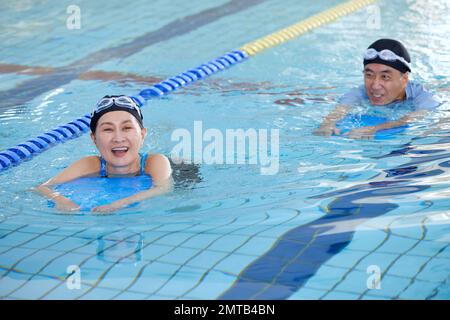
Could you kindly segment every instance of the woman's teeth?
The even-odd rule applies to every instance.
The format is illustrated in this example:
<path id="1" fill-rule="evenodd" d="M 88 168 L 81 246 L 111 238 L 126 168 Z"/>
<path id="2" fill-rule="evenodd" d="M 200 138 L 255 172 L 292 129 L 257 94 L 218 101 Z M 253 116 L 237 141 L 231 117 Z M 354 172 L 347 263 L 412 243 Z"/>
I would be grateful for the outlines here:
<path id="1" fill-rule="evenodd" d="M 128 151 L 128 148 L 126 147 L 119 147 L 115 148 L 112 148 L 112 152 L 116 155 L 122 155 Z"/>

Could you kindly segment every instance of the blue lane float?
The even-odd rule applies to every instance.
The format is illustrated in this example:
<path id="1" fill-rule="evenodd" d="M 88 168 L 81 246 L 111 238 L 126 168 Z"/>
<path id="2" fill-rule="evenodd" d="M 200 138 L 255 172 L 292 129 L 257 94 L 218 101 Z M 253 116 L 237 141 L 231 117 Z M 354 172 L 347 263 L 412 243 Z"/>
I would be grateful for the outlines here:
<path id="1" fill-rule="evenodd" d="M 77 137 L 89 130 L 90 116 L 89 114 L 74 120 L 47 132 L 16 146 L 0 152 L 0 171 L 19 164 L 24 161 L 60 142 Z"/>
<path id="2" fill-rule="evenodd" d="M 0 171 L 18 165 L 22 162 L 30 159 L 35 155 L 55 145 L 77 137 L 89 131 L 90 117 L 90 113 L 83 116 L 36 137 L 16 146 L 0 152 Z M 224 70 L 248 58 L 248 56 L 244 51 L 236 50 L 221 56 L 207 63 L 201 65 L 196 68 L 188 70 L 175 76 L 162 81 L 148 88 L 142 90 L 136 95 L 131 96 L 139 107 L 143 107 L 147 100 L 165 95 L 179 88 Z"/>
<path id="3" fill-rule="evenodd" d="M 368 126 L 372 126 L 379 125 L 385 123 L 389 121 L 389 119 L 382 117 L 367 115 L 363 115 L 351 114 L 336 123 L 336 128 L 341 130 L 339 135 L 341 135 L 354 129 Z M 388 129 L 380 130 L 375 134 L 374 139 L 379 140 L 385 140 L 394 138 L 398 134 L 403 132 L 409 126 L 407 125 L 397 127 Z"/>

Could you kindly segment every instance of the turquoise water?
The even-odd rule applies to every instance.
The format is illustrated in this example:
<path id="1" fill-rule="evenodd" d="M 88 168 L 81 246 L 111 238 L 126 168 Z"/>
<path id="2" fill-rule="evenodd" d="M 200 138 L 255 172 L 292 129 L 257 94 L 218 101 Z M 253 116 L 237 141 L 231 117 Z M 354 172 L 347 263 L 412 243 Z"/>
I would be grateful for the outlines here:
<path id="1" fill-rule="evenodd" d="M 203 299 L 232 298 L 253 299 L 449 299 L 449 273 L 449 142 L 448 105 L 450 46 L 447 40 L 449 5 L 444 1 L 426 4 L 419 1 L 379 2 L 380 20 L 379 29 L 368 22 L 372 11 L 362 10 L 280 46 L 268 50 L 218 74 L 159 99 L 151 100 L 142 111 L 149 133 L 143 151 L 170 154 L 176 143 L 170 139 L 176 129 L 186 129 L 194 135 L 194 121 L 202 121 L 203 129 L 279 129 L 279 169 L 276 175 L 261 175 L 259 164 L 200 164 L 201 181 L 108 216 L 62 215 L 28 189 L 50 178 L 76 159 L 96 152 L 88 135 L 70 140 L 0 174 L 0 296 L 4 299 Z M 222 1 L 196 1 L 195 6 L 182 2 L 134 2 L 133 8 L 118 2 L 79 2 L 82 28 L 70 31 L 66 26 L 68 2 L 42 1 L 36 4 L 22 1 L 1 5 L 0 91 L 0 149 L 7 149 L 87 113 L 101 96 L 114 93 L 135 94 L 154 82 L 190 69 L 251 41 L 339 3 L 335 1 L 282 1 L 249 1 L 244 4 Z M 311 135 L 325 114 L 333 109 L 340 94 L 361 83 L 361 56 L 364 49 L 377 38 L 390 36 L 404 41 L 413 58 L 413 77 L 441 96 L 445 102 L 437 111 L 388 141 L 358 141 L 337 137 L 325 138 Z M 4 65 L 53 68 L 45 74 L 6 72 Z M 73 274 L 67 267 L 79 266 L 81 288 L 69 289 Z M 368 285 L 374 272 L 382 277 L 379 290 Z M 103 79 L 98 71 L 107 72 L 117 80 Z"/>

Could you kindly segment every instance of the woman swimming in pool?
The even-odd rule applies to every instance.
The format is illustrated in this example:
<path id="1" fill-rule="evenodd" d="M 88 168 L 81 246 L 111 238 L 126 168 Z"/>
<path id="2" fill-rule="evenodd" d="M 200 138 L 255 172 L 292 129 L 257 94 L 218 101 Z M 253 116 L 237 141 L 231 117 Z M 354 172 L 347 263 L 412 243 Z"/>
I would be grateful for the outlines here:
<path id="1" fill-rule="evenodd" d="M 89 176 L 114 177 L 134 176 L 146 174 L 150 176 L 152 180 L 151 188 L 137 193 L 129 197 L 123 198 L 106 205 L 95 207 L 91 211 L 102 212 L 113 211 L 134 203 L 168 192 L 172 189 L 171 168 L 169 160 L 165 156 L 160 154 L 145 155 L 138 153 L 144 142 L 147 131 L 143 124 L 143 117 L 141 111 L 131 97 L 123 96 L 105 96 L 98 103 L 92 114 L 90 125 L 91 133 L 91 138 L 99 151 L 101 156 L 89 156 L 80 159 L 51 179 L 37 187 L 36 190 L 46 197 L 54 201 L 58 209 L 65 211 L 74 211 L 79 210 L 79 205 L 55 191 L 51 187 L 79 178 Z"/>

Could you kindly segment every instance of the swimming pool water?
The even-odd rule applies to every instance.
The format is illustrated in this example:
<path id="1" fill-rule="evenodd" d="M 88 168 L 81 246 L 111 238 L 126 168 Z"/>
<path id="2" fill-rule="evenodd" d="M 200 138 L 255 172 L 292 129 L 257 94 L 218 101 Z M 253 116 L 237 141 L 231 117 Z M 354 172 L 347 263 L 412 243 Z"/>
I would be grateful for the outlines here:
<path id="1" fill-rule="evenodd" d="M 276 175 L 261 175 L 260 165 L 238 164 L 200 164 L 200 181 L 178 188 L 174 192 L 106 216 L 85 214 L 65 215 L 47 206 L 47 200 L 32 193 L 30 188 L 50 178 L 76 159 L 96 152 L 88 135 L 70 140 L 0 174 L 0 298 L 5 299 L 446 299 L 450 297 L 449 151 L 448 100 L 450 53 L 448 15 L 450 8 L 446 2 L 402 1 L 379 1 L 380 22 L 379 29 L 368 22 L 372 11 L 362 10 L 253 57 L 225 71 L 162 98 L 149 101 L 142 111 L 149 133 L 143 151 L 169 154 L 176 143 L 170 139 L 175 129 L 186 129 L 194 135 L 194 121 L 202 121 L 203 130 L 251 129 L 279 130 L 279 169 Z M 87 113 L 101 96 L 114 93 L 134 94 L 160 80 L 210 60 L 248 42 L 334 6 L 340 1 L 295 1 L 255 0 L 251 1 L 196 1 L 194 6 L 182 1 L 133 2 L 133 8 L 118 1 L 81 1 L 81 30 L 68 30 L 66 24 L 68 2 L 42 1 L 34 4 L 24 1 L 0 4 L 0 39 L 4 45 L 0 48 L 0 149 L 4 150 Z M 410 51 L 413 61 L 413 78 L 439 94 L 445 102 L 432 114 L 390 140 L 358 141 L 337 137 L 325 138 L 312 135 L 324 115 L 333 109 L 340 94 L 361 83 L 361 54 L 370 43 L 381 37 L 399 38 Z M 11 65 L 24 66 L 28 71 L 6 72 Z M 381 278 L 379 289 L 371 282 L 378 274 Z M 71 287 L 79 274 L 80 288 Z"/>

